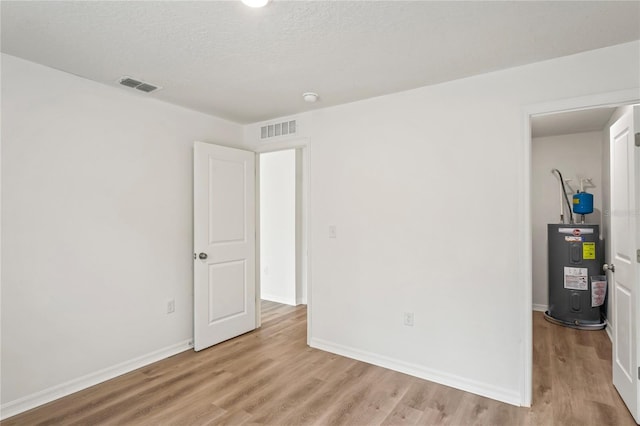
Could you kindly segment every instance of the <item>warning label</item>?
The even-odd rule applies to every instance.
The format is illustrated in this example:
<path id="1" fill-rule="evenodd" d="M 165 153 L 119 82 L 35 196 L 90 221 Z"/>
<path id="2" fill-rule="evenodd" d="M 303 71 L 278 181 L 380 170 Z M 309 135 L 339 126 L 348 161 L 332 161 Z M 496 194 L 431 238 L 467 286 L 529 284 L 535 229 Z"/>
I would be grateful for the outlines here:
<path id="1" fill-rule="evenodd" d="M 607 290 L 607 285 L 606 276 L 591 276 L 592 294 L 592 307 L 597 307 L 603 305 L 604 303 Z"/>
<path id="2" fill-rule="evenodd" d="M 581 290 L 588 290 L 588 268 L 582 268 L 564 267 L 564 288 L 568 289 Z"/>
<path id="3" fill-rule="evenodd" d="M 579 236 L 565 236 L 565 241 L 570 242 L 582 242 L 583 238 Z"/>
<path id="4" fill-rule="evenodd" d="M 588 260 L 592 260 L 596 258 L 596 253 L 595 242 L 584 242 L 583 245 L 583 259 Z"/>

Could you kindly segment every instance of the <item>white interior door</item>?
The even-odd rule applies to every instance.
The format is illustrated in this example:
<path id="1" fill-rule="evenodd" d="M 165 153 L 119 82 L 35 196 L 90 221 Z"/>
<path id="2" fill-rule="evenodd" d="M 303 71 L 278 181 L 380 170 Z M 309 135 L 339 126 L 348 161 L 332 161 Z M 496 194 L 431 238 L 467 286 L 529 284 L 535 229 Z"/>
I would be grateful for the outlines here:
<path id="1" fill-rule="evenodd" d="M 640 372 L 638 368 L 638 334 L 639 328 L 637 324 L 639 307 L 639 276 L 638 249 L 640 242 L 639 194 L 640 148 L 635 147 L 634 108 L 629 107 L 627 112 L 610 128 L 611 150 L 611 246 L 610 262 L 614 265 L 614 271 L 609 274 L 609 282 L 613 284 L 614 337 L 613 342 L 613 382 L 637 423 L 640 421 L 638 382 Z M 636 116 L 640 112 L 639 108 L 635 107 Z"/>
<path id="2" fill-rule="evenodd" d="M 256 328 L 255 271 L 256 244 L 255 239 L 255 153 L 247 151 L 197 142 L 194 145 L 194 349 L 198 351 Z"/>

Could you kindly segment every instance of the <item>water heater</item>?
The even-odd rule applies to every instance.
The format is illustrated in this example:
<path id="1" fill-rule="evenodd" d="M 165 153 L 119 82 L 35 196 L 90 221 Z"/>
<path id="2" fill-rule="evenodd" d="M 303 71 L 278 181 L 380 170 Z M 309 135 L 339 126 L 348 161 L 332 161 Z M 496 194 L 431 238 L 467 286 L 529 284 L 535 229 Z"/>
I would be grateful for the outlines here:
<path id="1" fill-rule="evenodd" d="M 544 318 L 552 322 L 575 328 L 596 330 L 605 328 L 606 323 L 603 319 L 602 308 L 605 303 L 606 291 L 606 279 L 601 276 L 603 261 L 603 250 L 602 243 L 599 237 L 599 225 L 575 224 L 548 224 L 548 274 L 549 306 Z"/>

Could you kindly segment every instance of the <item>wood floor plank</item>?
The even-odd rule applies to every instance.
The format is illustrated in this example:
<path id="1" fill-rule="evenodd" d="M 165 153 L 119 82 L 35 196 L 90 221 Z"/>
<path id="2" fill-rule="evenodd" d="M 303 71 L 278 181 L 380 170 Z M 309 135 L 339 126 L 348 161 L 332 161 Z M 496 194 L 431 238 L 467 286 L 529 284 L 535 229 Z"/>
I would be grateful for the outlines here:
<path id="1" fill-rule="evenodd" d="M 384 386 L 370 386 L 362 401 L 354 407 L 348 420 L 348 424 L 359 425 L 375 425 L 380 424 L 392 413 L 394 409 L 406 395 L 412 383 L 411 377 L 388 370 L 384 370 L 383 374 L 380 378 L 380 383 L 384 383 Z"/>
<path id="2" fill-rule="evenodd" d="M 420 420 L 424 413 L 424 412 L 408 406 L 401 403 L 398 403 L 394 409 L 381 424 L 384 425 L 416 425 Z"/>
<path id="3" fill-rule="evenodd" d="M 287 424 L 285 419 L 294 418 L 294 414 L 309 396 L 317 392 L 319 388 L 323 385 L 322 381 L 313 377 L 307 377 L 291 385 L 286 386 L 284 391 L 279 398 L 272 400 L 269 406 L 265 406 L 263 410 L 257 412 L 252 416 L 251 420 L 257 424 L 270 425 L 276 425 Z"/>
<path id="4" fill-rule="evenodd" d="M 377 382 L 378 384 L 384 375 L 383 369 L 374 367 L 367 369 L 359 369 L 356 371 L 349 371 L 351 378 L 350 390 L 334 404 L 329 407 L 323 416 L 319 418 L 317 423 L 326 425 L 345 424 L 354 424 L 353 418 L 356 414 L 355 411 L 370 395 Z"/>
<path id="5" fill-rule="evenodd" d="M 289 416 L 282 421 L 286 424 L 326 424 L 319 421 L 324 418 L 330 410 L 336 408 L 344 398 L 348 397 L 356 386 L 361 378 L 365 377 L 373 371 L 376 367 L 362 363 L 357 363 L 348 362 L 349 368 L 344 372 L 329 378 L 309 399 L 305 401 Z M 359 368 L 355 371 L 349 371 L 355 366 Z M 347 361 L 353 361 L 345 359 Z"/>
<path id="6" fill-rule="evenodd" d="M 438 414 L 433 423 L 445 425 L 456 424 L 456 414 L 462 401 L 465 392 L 445 386 L 438 386 L 435 391 L 431 396 L 427 403 L 426 410 L 430 413 Z"/>
<path id="7" fill-rule="evenodd" d="M 422 411 L 429 406 L 429 403 L 433 395 L 437 388 L 437 385 L 419 380 L 411 380 L 411 384 L 407 391 L 402 399 L 403 404 L 412 408 Z"/>
<path id="8" fill-rule="evenodd" d="M 262 302 L 263 321 L 260 329 L 199 352 L 188 351 L 2 421 L 2 425 L 276 425 L 396 425 L 409 424 L 432 425 L 520 425 L 527 426 L 602 425 L 631 426 L 635 423 L 611 383 L 611 344 L 605 332 L 573 330 L 546 322 L 540 313 L 533 313 L 533 407 L 527 408 L 517 407 L 312 348 L 306 345 L 306 308 Z"/>

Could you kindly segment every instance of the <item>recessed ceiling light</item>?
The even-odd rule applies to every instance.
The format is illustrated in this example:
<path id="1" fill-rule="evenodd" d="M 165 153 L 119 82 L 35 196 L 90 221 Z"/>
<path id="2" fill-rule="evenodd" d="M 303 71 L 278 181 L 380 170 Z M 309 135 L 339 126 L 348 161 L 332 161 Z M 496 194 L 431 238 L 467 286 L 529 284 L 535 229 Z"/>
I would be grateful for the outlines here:
<path id="1" fill-rule="evenodd" d="M 319 97 L 317 93 L 309 92 L 307 92 L 302 95 L 305 102 L 312 103 L 316 102 L 317 101 Z"/>
<path id="2" fill-rule="evenodd" d="M 268 0 L 241 0 L 243 4 L 253 8 L 258 8 L 263 7 L 270 1 Z"/>

